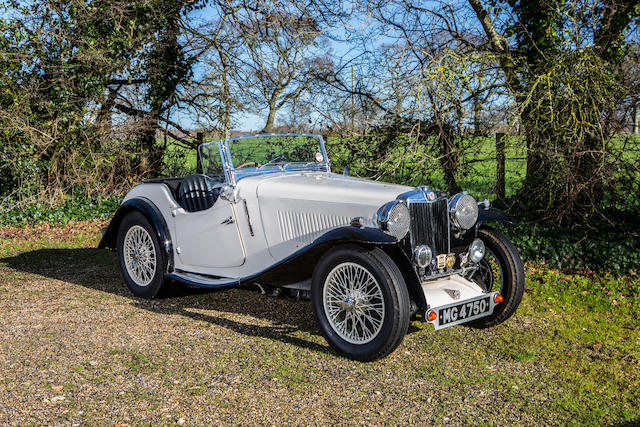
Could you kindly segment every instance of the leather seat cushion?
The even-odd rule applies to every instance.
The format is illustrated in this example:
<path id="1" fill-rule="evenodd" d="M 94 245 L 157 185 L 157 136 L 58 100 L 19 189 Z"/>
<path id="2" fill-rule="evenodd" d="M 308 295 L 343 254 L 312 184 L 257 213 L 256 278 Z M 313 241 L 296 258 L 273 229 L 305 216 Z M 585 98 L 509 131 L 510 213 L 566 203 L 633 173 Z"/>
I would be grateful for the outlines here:
<path id="1" fill-rule="evenodd" d="M 215 182 L 206 175 L 197 174 L 185 177 L 181 183 L 178 190 L 178 202 L 186 211 L 195 212 L 208 209 L 213 206 L 219 195 L 220 189 L 214 186 Z"/>

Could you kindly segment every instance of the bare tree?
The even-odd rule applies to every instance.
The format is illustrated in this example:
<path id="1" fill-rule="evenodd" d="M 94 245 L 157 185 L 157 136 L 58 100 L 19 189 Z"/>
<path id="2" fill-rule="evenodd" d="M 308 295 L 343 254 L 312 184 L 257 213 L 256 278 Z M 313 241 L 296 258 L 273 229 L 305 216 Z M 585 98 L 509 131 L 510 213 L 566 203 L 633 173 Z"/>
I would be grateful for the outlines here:
<path id="1" fill-rule="evenodd" d="M 242 40 L 235 34 L 229 21 L 230 15 L 222 15 L 197 26 L 189 22 L 182 22 L 183 28 L 189 40 L 188 45 L 196 52 L 199 59 L 199 66 L 202 71 L 185 85 L 185 101 L 187 109 L 195 113 L 195 121 L 202 127 L 228 135 L 238 113 L 245 111 L 245 106 L 240 99 L 242 90 L 236 83 L 239 70 L 239 58 Z"/>
<path id="2" fill-rule="evenodd" d="M 330 63 L 320 52 L 321 30 L 313 18 L 293 12 L 283 7 L 270 7 L 247 15 L 235 21 L 234 26 L 235 34 L 242 40 L 244 52 L 236 58 L 242 63 L 239 72 L 236 76 L 236 82 L 244 88 L 248 101 L 257 108 L 267 110 L 267 116 L 263 132 L 272 132 L 278 111 L 291 102 L 309 91 L 314 83 L 331 70 L 326 69 Z"/>

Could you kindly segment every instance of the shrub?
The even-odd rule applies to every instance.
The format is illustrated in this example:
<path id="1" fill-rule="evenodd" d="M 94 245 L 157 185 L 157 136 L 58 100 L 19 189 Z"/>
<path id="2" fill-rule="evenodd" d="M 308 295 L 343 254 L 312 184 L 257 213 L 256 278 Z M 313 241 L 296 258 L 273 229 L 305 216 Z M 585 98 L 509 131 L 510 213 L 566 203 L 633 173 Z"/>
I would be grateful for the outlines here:
<path id="1" fill-rule="evenodd" d="M 631 223 L 624 227 L 614 227 L 609 224 L 596 224 L 592 230 L 573 230 L 546 224 L 521 223 L 514 225 L 500 227 L 514 243 L 521 253 L 524 260 L 531 260 L 544 261 L 554 267 L 565 270 L 571 270 L 588 269 L 596 271 L 606 271 L 614 273 L 633 274 L 640 272 L 640 230 Z"/>
<path id="2" fill-rule="evenodd" d="M 98 197 L 76 196 L 67 199 L 64 203 L 53 207 L 40 203 L 14 208 L 10 208 L 10 201 L 3 203 L 4 207 L 0 208 L 0 226 L 5 225 L 23 226 L 27 224 L 34 225 L 41 222 L 47 222 L 57 224 L 63 224 L 73 220 L 106 219 L 110 218 L 120 205 L 121 198 L 116 196 L 102 196 Z"/>

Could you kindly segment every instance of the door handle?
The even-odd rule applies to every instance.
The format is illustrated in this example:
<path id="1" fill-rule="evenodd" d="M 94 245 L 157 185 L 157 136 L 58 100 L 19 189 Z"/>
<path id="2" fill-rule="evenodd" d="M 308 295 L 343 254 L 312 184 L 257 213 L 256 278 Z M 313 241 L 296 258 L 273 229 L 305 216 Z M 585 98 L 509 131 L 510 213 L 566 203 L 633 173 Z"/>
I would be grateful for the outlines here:
<path id="1" fill-rule="evenodd" d="M 235 222 L 233 218 L 233 217 L 230 216 L 230 217 L 224 220 L 221 224 L 226 225 L 233 224 Z"/>

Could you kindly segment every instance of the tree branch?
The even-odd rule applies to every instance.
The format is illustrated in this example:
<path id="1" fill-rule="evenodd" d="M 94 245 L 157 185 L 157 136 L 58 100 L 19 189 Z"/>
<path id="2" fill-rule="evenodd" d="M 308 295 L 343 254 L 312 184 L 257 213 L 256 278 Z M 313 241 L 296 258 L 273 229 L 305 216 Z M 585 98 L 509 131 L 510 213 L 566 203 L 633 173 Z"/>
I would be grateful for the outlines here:
<path id="1" fill-rule="evenodd" d="M 113 106 L 119 111 L 131 116 L 138 117 L 146 117 L 149 113 L 132 107 L 126 106 L 122 104 L 117 103 Z M 176 123 L 168 119 L 169 118 L 158 117 L 158 121 L 159 120 L 167 124 L 172 126 L 181 132 L 191 137 L 193 137 L 190 131 L 184 129 Z"/>
<path id="2" fill-rule="evenodd" d="M 522 86 L 518 76 L 516 66 L 511 55 L 508 42 L 505 37 L 498 33 L 491 18 L 482 5 L 481 0 L 469 0 L 469 3 L 474 10 L 488 38 L 492 48 L 499 56 L 499 62 L 501 68 L 505 74 L 507 85 L 517 98 L 522 93 Z"/>

